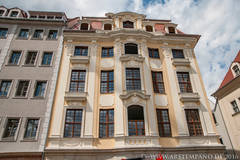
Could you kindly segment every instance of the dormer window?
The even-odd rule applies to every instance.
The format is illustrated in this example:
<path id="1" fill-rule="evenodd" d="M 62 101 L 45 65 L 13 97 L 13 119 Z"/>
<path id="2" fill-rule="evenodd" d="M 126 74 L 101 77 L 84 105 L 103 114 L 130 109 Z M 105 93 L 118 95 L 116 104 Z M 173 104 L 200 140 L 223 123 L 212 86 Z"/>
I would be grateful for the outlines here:
<path id="1" fill-rule="evenodd" d="M 39 19 L 45 19 L 45 16 L 39 16 Z"/>
<path id="2" fill-rule="evenodd" d="M 81 26 L 80 30 L 88 30 L 88 23 L 82 23 Z"/>
<path id="3" fill-rule="evenodd" d="M 36 16 L 35 16 L 32 15 L 29 17 L 34 19 L 38 17 Z"/>
<path id="4" fill-rule="evenodd" d="M 153 32 L 153 27 L 149 25 L 145 27 L 147 32 Z"/>
<path id="5" fill-rule="evenodd" d="M 125 54 L 138 54 L 138 48 L 137 44 L 131 43 L 126 43 L 125 46 Z"/>
<path id="6" fill-rule="evenodd" d="M 123 22 L 123 28 L 134 28 L 134 23 L 130 21 L 127 21 Z"/>
<path id="7" fill-rule="evenodd" d="M 235 64 L 232 68 L 236 75 L 237 76 L 239 76 L 240 74 L 240 70 L 238 66 L 236 65 Z"/>
<path id="8" fill-rule="evenodd" d="M 173 27 L 168 27 L 168 30 L 170 34 L 175 34 L 175 28 Z"/>
<path id="9" fill-rule="evenodd" d="M 4 10 L 0 10 L 0 16 L 4 16 L 3 15 L 5 11 Z"/>
<path id="10" fill-rule="evenodd" d="M 54 16 L 47 16 L 47 19 L 54 19 Z"/>
<path id="11" fill-rule="evenodd" d="M 17 17 L 18 13 L 18 11 L 12 11 L 10 17 Z"/>
<path id="12" fill-rule="evenodd" d="M 104 24 L 104 30 L 112 30 L 112 25 L 110 24 Z"/>
<path id="13" fill-rule="evenodd" d="M 56 16 L 55 20 L 56 19 L 60 19 L 59 20 L 63 18 L 60 16 Z"/>

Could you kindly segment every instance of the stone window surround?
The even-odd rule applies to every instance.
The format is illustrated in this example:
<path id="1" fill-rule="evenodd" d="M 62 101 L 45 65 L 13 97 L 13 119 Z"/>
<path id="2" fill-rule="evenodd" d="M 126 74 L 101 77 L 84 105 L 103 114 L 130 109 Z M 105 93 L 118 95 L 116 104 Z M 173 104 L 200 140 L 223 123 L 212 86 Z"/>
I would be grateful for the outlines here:
<path id="1" fill-rule="evenodd" d="M 230 67 L 233 75 L 235 79 L 236 75 L 237 76 L 234 70 L 233 69 L 234 66 L 237 65 L 240 71 L 240 64 L 238 62 L 234 62 L 230 65 L 232 66 Z"/>
<path id="2" fill-rule="evenodd" d="M 25 54 L 24 58 L 24 62 L 23 62 L 22 66 L 36 66 L 39 58 L 38 59 L 40 52 L 41 51 L 33 50 L 28 50 L 24 52 L 27 52 L 23 54 Z M 36 58 L 34 64 L 33 65 L 29 64 L 25 64 L 27 57 L 29 52 L 37 52 Z"/>
<path id="3" fill-rule="evenodd" d="M 27 118 L 23 118 L 24 128 L 24 129 L 23 133 L 21 137 L 22 137 L 20 141 L 38 141 L 38 139 L 40 131 L 41 121 L 42 119 L 39 117 L 25 117 Z M 39 121 L 38 122 L 38 126 L 35 138 L 31 139 L 33 138 L 24 138 L 25 133 L 27 128 L 27 123 L 29 119 L 38 119 Z"/>
<path id="4" fill-rule="evenodd" d="M 43 50 L 45 51 L 41 51 L 42 53 L 41 54 L 39 53 L 41 55 L 38 55 L 42 57 L 38 59 L 40 59 L 38 63 L 38 66 L 41 67 L 52 67 L 54 64 L 55 55 L 55 51 Z M 47 53 L 50 52 L 52 53 L 52 57 L 50 65 L 43 65 L 42 62 L 44 54 L 45 53 Z"/>
<path id="5" fill-rule="evenodd" d="M 6 66 L 19 66 L 21 63 L 24 52 L 23 50 L 17 50 L 11 49 L 13 50 L 9 51 L 9 53 L 7 57 Z M 22 54 L 20 56 L 17 64 L 11 64 L 9 63 L 10 59 L 12 56 L 13 52 L 19 52 Z"/>
<path id="6" fill-rule="evenodd" d="M 12 17 L 14 18 L 18 18 L 20 14 L 21 11 L 18 9 L 11 9 L 8 14 L 8 17 L 11 17 L 11 13 L 14 11 L 18 12 L 18 13 L 16 17 Z"/>
<path id="7" fill-rule="evenodd" d="M 46 40 L 55 41 L 57 41 L 60 36 L 60 29 L 58 28 L 47 28 L 49 29 L 45 29 L 46 34 L 47 32 L 46 39 Z M 55 39 L 52 39 L 48 38 L 48 37 L 50 30 L 56 30 L 57 31 L 57 35 Z"/>
<path id="8" fill-rule="evenodd" d="M 6 97 L 4 96 L 0 96 L 0 98 L 9 98 L 11 93 L 14 82 L 14 80 L 12 79 L 1 79 L 0 82 L 1 85 L 1 82 L 6 80 L 7 81 L 11 81 L 11 84 L 9 88 L 8 93 Z"/>
<path id="9" fill-rule="evenodd" d="M 33 30 L 33 31 L 30 37 L 31 40 L 42 40 L 47 39 L 46 36 L 46 30 L 48 29 L 42 28 L 36 28 L 34 29 Z M 42 38 L 34 38 L 33 36 L 36 30 L 43 30 L 43 34 Z"/>
<path id="10" fill-rule="evenodd" d="M 79 137 L 64 137 L 65 124 L 66 114 L 67 109 L 82 109 L 82 117 L 81 130 L 81 134 L 79 138 L 82 138 L 84 137 L 84 133 L 85 123 L 87 123 L 86 119 L 85 121 L 86 114 L 85 116 L 86 112 L 86 107 L 84 106 L 73 106 L 69 105 L 71 106 L 64 106 L 63 113 L 62 118 L 63 116 L 62 120 L 63 124 L 62 122 L 60 136 L 62 138 L 77 138 Z"/>
<path id="11" fill-rule="evenodd" d="M 17 84 L 16 82 L 14 89 L 15 87 L 14 92 L 13 98 L 18 99 L 27 99 L 29 95 L 30 90 L 32 81 L 29 79 L 21 79 L 17 80 Z M 16 96 L 16 94 L 19 84 L 20 81 L 29 81 L 27 92 L 25 96 Z"/>
<path id="12" fill-rule="evenodd" d="M 6 8 L 2 7 L 1 6 L 0 10 L 3 10 L 4 11 L 2 17 L 5 16 L 6 16 L 7 10 Z"/>
<path id="13" fill-rule="evenodd" d="M 33 89 L 31 90 L 33 91 L 32 96 L 31 98 L 34 99 L 42 99 L 46 98 L 46 96 L 48 92 L 47 93 L 49 82 L 48 80 L 35 80 Z M 44 96 L 42 97 L 34 96 L 37 83 L 38 82 L 46 82 L 46 86 L 44 92 Z"/>
<path id="14" fill-rule="evenodd" d="M 90 52 L 91 54 L 90 50 L 91 52 L 91 45 L 89 44 L 83 44 L 79 43 L 81 44 L 76 44 L 72 45 L 72 46 L 68 55 L 73 56 L 74 56 L 75 48 L 76 47 L 88 47 L 88 55 L 86 55 L 90 57 Z"/>
<path id="15" fill-rule="evenodd" d="M 91 28 L 91 22 L 87 20 L 82 20 L 79 25 L 79 30 L 81 30 L 81 26 L 83 23 L 87 23 L 88 25 L 88 30 L 85 31 L 89 31 Z M 83 31 L 84 31 L 84 30 L 83 29 Z"/>

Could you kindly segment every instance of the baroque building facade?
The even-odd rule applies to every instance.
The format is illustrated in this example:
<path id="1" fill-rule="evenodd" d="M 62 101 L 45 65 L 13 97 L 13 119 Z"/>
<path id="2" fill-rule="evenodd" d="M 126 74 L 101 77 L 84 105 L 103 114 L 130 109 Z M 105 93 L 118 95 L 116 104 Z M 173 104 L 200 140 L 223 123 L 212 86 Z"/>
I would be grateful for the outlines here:
<path id="1" fill-rule="evenodd" d="M 42 154 L 44 150 L 47 135 L 51 109 L 54 95 L 58 70 L 62 52 L 63 30 L 67 22 L 67 18 L 65 14 L 61 12 L 44 12 L 32 11 L 26 12 L 18 8 L 7 8 L 3 6 L 0 6 L 0 159 L 42 159 Z"/>
<path id="2" fill-rule="evenodd" d="M 47 160 L 59 159 L 118 159 L 141 158 L 160 153 L 192 154 L 199 153 L 222 153 L 225 147 L 220 144 L 204 87 L 195 55 L 194 49 L 200 37 L 199 35 L 186 34 L 177 29 L 177 25 L 168 20 L 147 19 L 145 15 L 131 12 L 122 12 L 118 13 L 107 13 L 105 17 L 86 17 L 69 19 L 67 28 L 63 33 L 64 37 L 62 55 L 58 77 L 47 141 L 44 155 Z"/>

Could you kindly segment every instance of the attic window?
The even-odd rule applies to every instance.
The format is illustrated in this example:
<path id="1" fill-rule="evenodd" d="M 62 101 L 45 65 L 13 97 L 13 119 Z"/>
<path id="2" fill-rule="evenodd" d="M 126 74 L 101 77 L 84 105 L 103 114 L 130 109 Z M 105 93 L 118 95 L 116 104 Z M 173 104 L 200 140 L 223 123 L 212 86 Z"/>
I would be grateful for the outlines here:
<path id="1" fill-rule="evenodd" d="M 236 65 L 234 65 L 233 68 L 232 68 L 236 75 L 236 76 L 240 75 L 240 70 L 238 66 Z"/>
<path id="2" fill-rule="evenodd" d="M 88 23 L 82 23 L 81 26 L 81 28 L 79 29 L 84 30 L 88 30 Z"/>
<path id="3" fill-rule="evenodd" d="M 37 18 L 37 16 L 30 16 L 30 18 Z"/>
<path id="4" fill-rule="evenodd" d="M 47 19 L 54 19 L 54 16 L 47 16 Z"/>
<path id="5" fill-rule="evenodd" d="M 62 16 L 56 16 L 56 19 L 62 19 Z"/>
<path id="6" fill-rule="evenodd" d="M 175 28 L 173 27 L 168 27 L 168 30 L 170 34 L 175 34 Z"/>
<path id="7" fill-rule="evenodd" d="M 146 27 L 146 31 L 149 32 L 153 32 L 153 27 L 149 25 L 147 26 Z"/>
<path id="8" fill-rule="evenodd" d="M 123 22 L 123 28 L 134 28 L 134 23 L 130 21 L 127 21 Z"/>
<path id="9" fill-rule="evenodd" d="M 45 19 L 45 16 L 39 16 L 39 19 Z"/>
<path id="10" fill-rule="evenodd" d="M 112 30 L 112 25 L 110 24 L 104 24 L 104 30 Z"/>
<path id="11" fill-rule="evenodd" d="M 18 13 L 18 11 L 12 11 L 10 17 L 17 17 Z"/>
<path id="12" fill-rule="evenodd" d="M 137 44 L 131 43 L 126 43 L 125 46 L 125 54 L 138 54 L 138 48 Z"/>
<path id="13" fill-rule="evenodd" d="M 4 10 L 0 10 L 0 16 L 4 16 L 3 15 L 5 11 Z"/>

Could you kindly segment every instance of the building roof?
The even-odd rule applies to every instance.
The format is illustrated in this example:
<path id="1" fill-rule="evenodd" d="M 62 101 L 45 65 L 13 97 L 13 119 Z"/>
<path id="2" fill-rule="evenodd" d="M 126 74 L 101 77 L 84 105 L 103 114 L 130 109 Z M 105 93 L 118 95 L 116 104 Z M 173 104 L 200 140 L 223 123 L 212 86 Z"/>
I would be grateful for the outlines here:
<path id="1" fill-rule="evenodd" d="M 219 88 L 219 89 L 223 87 L 229 83 L 230 81 L 234 79 L 233 72 L 232 74 L 231 67 L 229 67 L 229 69 L 222 82 Z M 240 49 L 237 55 L 232 63 L 236 62 L 240 63 Z"/>

